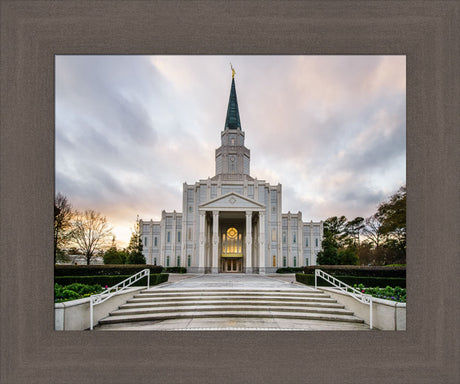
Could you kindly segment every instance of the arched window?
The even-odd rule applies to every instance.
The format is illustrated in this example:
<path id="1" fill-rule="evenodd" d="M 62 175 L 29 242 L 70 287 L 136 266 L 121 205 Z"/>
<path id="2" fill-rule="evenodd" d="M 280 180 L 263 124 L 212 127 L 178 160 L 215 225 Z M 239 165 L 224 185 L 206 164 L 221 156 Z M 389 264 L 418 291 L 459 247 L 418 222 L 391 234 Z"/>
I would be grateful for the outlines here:
<path id="1" fill-rule="evenodd" d="M 226 233 L 222 234 L 222 253 L 225 255 L 230 255 L 237 256 L 242 255 L 242 235 L 238 233 L 238 230 L 234 227 L 229 227 Z"/>

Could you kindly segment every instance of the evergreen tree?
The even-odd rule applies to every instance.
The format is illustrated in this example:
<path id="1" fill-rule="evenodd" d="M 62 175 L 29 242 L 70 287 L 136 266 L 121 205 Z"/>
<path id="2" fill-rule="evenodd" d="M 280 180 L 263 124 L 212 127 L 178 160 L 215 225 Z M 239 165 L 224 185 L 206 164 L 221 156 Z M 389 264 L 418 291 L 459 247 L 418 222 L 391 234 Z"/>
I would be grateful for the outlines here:
<path id="1" fill-rule="evenodd" d="M 143 247 L 141 234 L 140 229 L 139 221 L 139 217 L 137 215 L 136 223 L 128 246 L 126 250 L 127 254 L 126 264 L 146 264 L 146 260 L 143 254 Z"/>

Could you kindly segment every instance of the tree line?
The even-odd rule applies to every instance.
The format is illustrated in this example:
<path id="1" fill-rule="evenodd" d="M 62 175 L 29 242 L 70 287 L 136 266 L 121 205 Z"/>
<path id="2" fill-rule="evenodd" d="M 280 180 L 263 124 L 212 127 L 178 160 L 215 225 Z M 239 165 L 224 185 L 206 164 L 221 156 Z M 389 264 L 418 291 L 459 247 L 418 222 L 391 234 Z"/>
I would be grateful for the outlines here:
<path id="1" fill-rule="evenodd" d="M 399 190 L 386 201 L 378 205 L 377 212 L 368 218 L 357 217 L 350 221 L 344 216 L 339 217 L 335 216 L 324 220 L 324 234 L 321 251 L 317 254 L 317 263 L 321 265 L 373 265 L 406 264 L 406 187 L 402 186 Z"/>
<path id="2" fill-rule="evenodd" d="M 100 213 L 93 210 L 86 210 L 82 212 L 74 209 L 65 195 L 59 193 L 55 196 L 54 209 L 54 262 L 63 261 L 69 261 L 69 253 L 84 255 L 88 266 L 92 259 L 98 255 L 103 255 L 105 264 L 145 264 L 146 260 L 142 253 L 143 249 L 138 218 L 136 221 L 128 247 L 119 250 L 116 245 L 112 230 L 105 216 Z"/>

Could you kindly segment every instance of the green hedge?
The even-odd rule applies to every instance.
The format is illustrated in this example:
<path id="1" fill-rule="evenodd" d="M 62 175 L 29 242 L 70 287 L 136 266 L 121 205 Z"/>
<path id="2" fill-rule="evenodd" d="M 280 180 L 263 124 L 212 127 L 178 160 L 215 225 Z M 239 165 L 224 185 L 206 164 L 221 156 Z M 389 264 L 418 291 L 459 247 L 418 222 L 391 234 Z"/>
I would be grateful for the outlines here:
<path id="1" fill-rule="evenodd" d="M 77 283 L 89 285 L 93 285 L 98 284 L 104 287 L 107 285 L 109 287 L 114 286 L 133 275 L 125 275 L 111 276 L 106 275 L 106 276 L 54 276 L 54 282 L 63 286 L 72 284 Z M 169 275 L 167 274 L 150 274 L 150 286 L 156 285 L 168 281 Z M 131 286 L 146 286 L 147 282 L 147 277 L 145 277 L 136 282 Z"/>
<path id="2" fill-rule="evenodd" d="M 101 276 L 99 275 L 108 276 L 118 276 L 133 275 L 147 268 L 150 270 L 150 274 L 160 274 L 163 270 L 163 266 L 145 265 L 77 265 L 79 266 L 71 265 L 55 265 L 55 276 Z"/>
<path id="3" fill-rule="evenodd" d="M 384 288 L 387 286 L 393 287 L 397 287 L 406 288 L 406 278 L 390 277 L 382 277 L 348 276 L 339 276 L 336 278 L 351 286 L 355 284 L 362 284 L 366 287 L 377 287 Z M 312 274 L 296 274 L 296 281 L 307 285 L 314 286 L 315 284 L 315 276 Z M 332 285 L 323 279 L 318 277 L 318 286 L 330 286 Z"/>
<path id="4" fill-rule="evenodd" d="M 186 273 L 187 271 L 188 270 L 184 267 L 166 267 L 164 270 L 164 272 L 169 273 Z"/>
<path id="5" fill-rule="evenodd" d="M 276 271 L 276 273 L 299 273 L 303 271 L 303 267 L 284 267 L 282 268 L 278 268 Z"/>
<path id="6" fill-rule="evenodd" d="M 374 266 L 339 266 L 335 265 L 331 266 L 325 265 L 318 266 L 310 266 L 302 268 L 305 274 L 314 274 L 316 269 L 320 269 L 327 273 L 336 277 L 341 276 L 349 276 L 372 277 L 399 278 L 406 278 L 406 267 L 396 267 Z"/>

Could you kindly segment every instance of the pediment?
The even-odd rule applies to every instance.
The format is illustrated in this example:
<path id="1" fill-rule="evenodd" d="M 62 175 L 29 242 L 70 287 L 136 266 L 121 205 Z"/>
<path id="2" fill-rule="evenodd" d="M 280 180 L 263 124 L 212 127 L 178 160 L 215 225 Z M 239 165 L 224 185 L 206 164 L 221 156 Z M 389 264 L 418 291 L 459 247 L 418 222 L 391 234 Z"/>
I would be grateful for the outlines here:
<path id="1" fill-rule="evenodd" d="M 236 193 L 232 192 L 227 194 L 211 200 L 199 206 L 200 210 L 223 210 L 232 211 L 251 210 L 255 210 L 259 211 L 265 209 L 265 205 L 262 204 L 254 200 Z"/>

